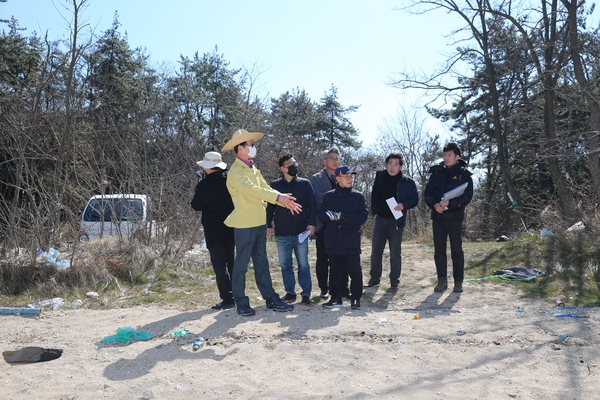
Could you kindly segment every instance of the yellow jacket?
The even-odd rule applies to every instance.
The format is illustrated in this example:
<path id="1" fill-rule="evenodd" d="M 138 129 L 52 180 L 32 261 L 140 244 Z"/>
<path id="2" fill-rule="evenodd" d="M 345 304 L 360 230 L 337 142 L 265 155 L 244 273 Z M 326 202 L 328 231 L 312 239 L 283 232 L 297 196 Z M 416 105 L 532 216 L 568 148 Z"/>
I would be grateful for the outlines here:
<path id="1" fill-rule="evenodd" d="M 234 210 L 224 221 L 225 225 L 234 228 L 248 228 L 260 226 L 266 224 L 266 212 L 267 202 L 283 206 L 283 204 L 276 201 L 280 193 L 269 186 L 258 169 L 249 167 L 237 157 L 228 172 L 226 184 L 234 204 Z"/>

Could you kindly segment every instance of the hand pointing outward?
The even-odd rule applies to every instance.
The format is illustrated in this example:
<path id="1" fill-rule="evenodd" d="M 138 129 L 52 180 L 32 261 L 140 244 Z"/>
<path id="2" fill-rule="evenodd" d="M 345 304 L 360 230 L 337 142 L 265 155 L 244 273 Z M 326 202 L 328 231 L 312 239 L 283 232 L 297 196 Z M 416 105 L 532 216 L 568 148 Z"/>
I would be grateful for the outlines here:
<path id="1" fill-rule="evenodd" d="M 292 214 L 298 214 L 302 212 L 302 206 L 294 201 L 297 199 L 289 194 L 280 194 L 279 198 L 279 202 L 280 202 L 285 205 L 284 206 L 290 210 Z"/>

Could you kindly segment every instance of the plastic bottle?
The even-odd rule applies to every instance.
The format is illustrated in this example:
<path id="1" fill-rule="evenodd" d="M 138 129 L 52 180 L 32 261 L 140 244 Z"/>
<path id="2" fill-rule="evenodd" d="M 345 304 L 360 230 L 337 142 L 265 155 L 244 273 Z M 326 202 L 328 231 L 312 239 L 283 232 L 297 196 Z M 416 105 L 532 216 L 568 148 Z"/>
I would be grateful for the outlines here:
<path id="1" fill-rule="evenodd" d="M 194 342 L 192 346 L 192 350 L 195 351 L 199 350 L 203 345 L 204 344 L 204 340 L 202 337 L 198 337 Z"/>
<path id="2" fill-rule="evenodd" d="M 523 312 L 524 311 L 524 307 L 523 306 L 519 306 L 515 309 L 519 312 Z"/>

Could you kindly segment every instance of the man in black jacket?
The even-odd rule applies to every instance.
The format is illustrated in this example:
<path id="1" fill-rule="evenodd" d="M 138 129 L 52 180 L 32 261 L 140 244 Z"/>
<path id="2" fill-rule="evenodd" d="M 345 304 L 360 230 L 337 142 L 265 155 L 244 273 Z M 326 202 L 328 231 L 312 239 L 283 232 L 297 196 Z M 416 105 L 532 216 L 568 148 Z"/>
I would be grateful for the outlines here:
<path id="1" fill-rule="evenodd" d="M 450 242 L 454 284 L 453 292 L 458 293 L 463 292 L 464 268 L 464 255 L 462 247 L 462 226 L 464 218 L 464 208 L 471 201 L 473 194 L 473 188 L 472 173 L 466 169 L 466 162 L 460 158 L 461 150 L 457 143 L 448 143 L 443 149 L 443 162 L 430 168 L 430 177 L 425 189 L 424 197 L 427 204 L 431 209 L 431 215 L 433 231 L 434 251 L 434 257 L 438 278 L 438 282 L 434 289 L 435 292 L 444 292 L 447 288 L 447 266 L 446 243 L 448 237 Z M 458 196 L 448 199 L 444 197 L 446 193 L 466 183 L 467 185 L 463 193 Z"/>
<path id="2" fill-rule="evenodd" d="M 211 308 L 220 310 L 233 308 L 235 304 L 232 294 L 231 278 L 234 260 L 234 230 L 223 223 L 226 218 L 233 210 L 234 206 L 230 194 L 226 186 L 227 165 L 221 160 L 221 155 L 216 152 L 208 152 L 202 161 L 196 163 L 205 171 L 206 177 L 197 183 L 194 196 L 191 202 L 192 208 L 197 211 L 202 211 L 201 221 L 203 225 L 206 243 L 214 270 L 221 302 Z"/>
<path id="3" fill-rule="evenodd" d="M 379 286 L 382 273 L 382 258 L 386 243 L 388 242 L 390 253 L 390 287 L 393 291 L 398 289 L 401 272 L 401 245 L 403 232 L 406 222 L 407 211 L 415 207 L 419 200 L 415 182 L 410 178 L 402 174 L 403 156 L 398 153 L 391 153 L 385 158 L 386 170 L 377 171 L 372 190 L 371 205 L 371 211 L 375 220 L 373 231 L 371 259 L 370 279 L 365 288 Z M 391 207 L 397 212 L 402 212 L 402 216 L 396 219 Z M 392 206 L 388 204 L 388 199 L 392 199 L 396 204 Z"/>
<path id="4" fill-rule="evenodd" d="M 342 303 L 341 285 L 343 268 L 345 267 L 351 280 L 350 290 L 351 294 L 351 306 L 353 310 L 360 310 L 360 300 L 362 296 L 363 282 L 362 271 L 360 263 L 362 226 L 368 218 L 368 210 L 364 195 L 356 190 L 352 189 L 353 178 L 356 173 L 346 166 L 339 166 L 335 171 L 337 185 L 335 189 L 325 193 L 319 206 L 318 217 L 325 226 L 325 243 L 326 251 L 330 261 L 330 300 L 322 306 L 326 308 L 341 307 Z"/>
<path id="5" fill-rule="evenodd" d="M 312 287 L 310 268 L 308 260 L 308 236 L 312 236 L 315 231 L 317 207 L 312 186 L 308 179 L 297 177 L 298 165 L 292 154 L 287 154 L 279 158 L 278 164 L 283 177 L 274 181 L 269 185 L 278 192 L 291 194 L 302 207 L 301 212 L 292 214 L 288 209 L 271 204 L 267 205 L 267 237 L 270 238 L 273 233 L 272 224 L 274 219 L 274 230 L 277 242 L 278 254 L 286 296 L 282 299 L 288 303 L 294 303 L 297 297 L 295 289 L 296 281 L 295 282 L 292 254 L 294 252 L 298 266 L 298 282 L 302 290 L 301 295 L 303 304 L 311 304 L 310 298 Z M 300 241 L 299 234 L 308 231 L 308 235 Z"/>

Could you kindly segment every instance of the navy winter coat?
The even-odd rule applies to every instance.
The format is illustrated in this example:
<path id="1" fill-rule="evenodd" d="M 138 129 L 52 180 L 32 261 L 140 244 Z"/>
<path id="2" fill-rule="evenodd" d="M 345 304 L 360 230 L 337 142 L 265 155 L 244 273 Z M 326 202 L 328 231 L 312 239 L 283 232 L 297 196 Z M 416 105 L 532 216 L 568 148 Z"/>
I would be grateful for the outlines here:
<path id="1" fill-rule="evenodd" d="M 406 218 L 408 210 L 416 207 L 419 201 L 419 197 L 415 182 L 410 178 L 404 175 L 400 172 L 402 176 L 397 185 L 397 189 L 395 198 L 397 203 L 401 203 L 404 205 L 403 216 L 398 219 L 396 223 L 398 228 L 406 226 Z M 372 215 L 377 215 L 378 213 L 377 205 L 380 199 L 378 199 L 378 184 L 382 181 L 384 174 L 387 174 L 387 170 L 376 171 L 376 175 L 372 190 L 371 203 L 371 209 Z"/>
<path id="2" fill-rule="evenodd" d="M 465 168 L 466 164 L 464 160 L 459 159 L 457 163 L 449 169 L 442 163 L 432 166 L 429 171 L 431 175 L 425 189 L 424 197 L 427 204 L 431 211 L 431 220 L 454 219 L 464 219 L 464 207 L 471 201 L 473 194 L 473 182 L 471 177 L 472 173 Z M 451 199 L 447 210 L 440 214 L 433 208 L 435 204 L 439 202 L 445 193 L 465 183 L 468 182 L 468 186 L 463 194 L 457 198 Z"/>
<path id="3" fill-rule="evenodd" d="M 318 215 L 319 219 L 325 226 L 325 241 L 326 253 L 335 255 L 350 254 L 361 254 L 361 236 L 362 234 L 361 225 L 365 223 L 368 217 L 368 208 L 363 194 L 351 188 L 342 188 L 338 186 L 333 190 L 329 191 L 324 194 L 319 209 Z M 326 211 L 341 212 L 343 216 L 342 222 L 331 221 Z"/>
<path id="4" fill-rule="evenodd" d="M 289 183 L 284 177 L 273 181 L 270 186 L 281 193 L 289 193 L 296 198 L 296 202 L 302 206 L 302 213 L 293 215 L 289 209 L 269 203 L 267 207 L 267 227 L 271 229 L 274 220 L 275 228 L 275 236 L 287 236 L 296 235 L 306 230 L 308 225 L 315 226 L 316 222 L 317 206 L 312 186 L 308 179 L 298 177 L 294 177 Z"/>

